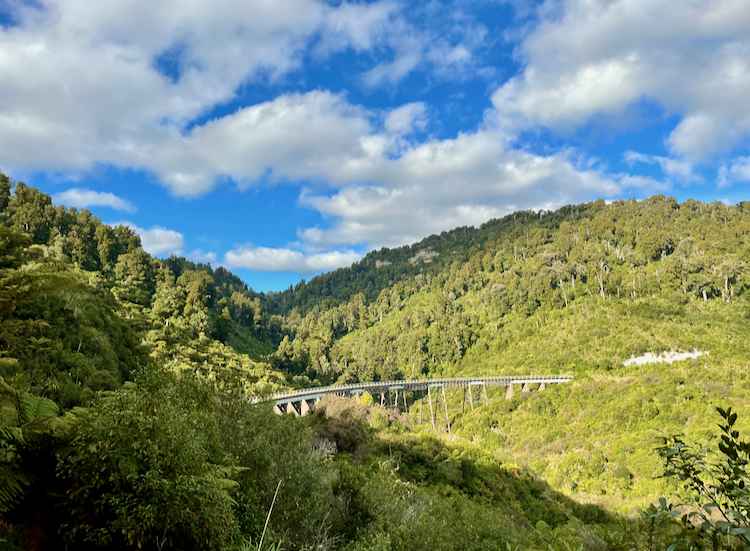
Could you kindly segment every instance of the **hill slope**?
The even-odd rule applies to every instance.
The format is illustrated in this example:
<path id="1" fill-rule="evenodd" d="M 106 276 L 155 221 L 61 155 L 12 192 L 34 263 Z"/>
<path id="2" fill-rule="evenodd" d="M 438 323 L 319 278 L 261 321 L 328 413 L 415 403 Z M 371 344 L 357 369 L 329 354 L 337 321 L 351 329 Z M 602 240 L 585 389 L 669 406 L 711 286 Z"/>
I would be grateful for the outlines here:
<path id="1" fill-rule="evenodd" d="M 362 293 L 335 307 L 316 307 L 304 317 L 288 317 L 287 324 L 294 334 L 283 341 L 273 359 L 275 365 L 319 382 L 406 378 L 477 374 L 574 373 L 575 383 L 553 388 L 531 401 L 518 397 L 506 403 L 498 393 L 490 406 L 472 415 L 460 415 L 459 396 L 453 402 L 457 433 L 487 449 L 503 460 L 518 461 L 536 470 L 560 490 L 608 497 L 618 503 L 642 503 L 662 488 L 651 480 L 658 463 L 651 453 L 657 430 L 703 435 L 712 426 L 712 404 L 727 403 L 744 409 L 747 404 L 750 312 L 748 297 L 750 250 L 750 210 L 744 205 L 702 204 L 655 197 L 643 202 L 597 203 L 564 209 L 545 217 L 524 217 L 488 234 L 491 223 L 479 230 L 483 240 L 464 247 L 465 260 L 439 264 L 384 289 L 372 303 Z M 628 358 L 648 353 L 696 350 L 706 352 L 700 357 L 671 364 L 624 365 Z"/>

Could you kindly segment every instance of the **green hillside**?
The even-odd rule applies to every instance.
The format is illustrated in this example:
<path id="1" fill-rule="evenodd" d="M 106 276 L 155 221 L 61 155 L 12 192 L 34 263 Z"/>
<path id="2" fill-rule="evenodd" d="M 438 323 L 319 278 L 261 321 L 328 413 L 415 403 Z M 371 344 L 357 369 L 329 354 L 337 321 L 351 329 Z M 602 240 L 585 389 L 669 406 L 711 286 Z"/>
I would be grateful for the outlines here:
<path id="1" fill-rule="evenodd" d="M 552 213 L 521 212 L 475 228 L 460 228 L 407 247 L 373 252 L 353 266 L 320 276 L 282 293 L 257 294 L 230 272 L 175 257 L 159 260 L 143 252 L 139 237 L 126 227 L 110 228 L 88 212 L 53 205 L 50 196 L 0 176 L 0 549 L 258 549 L 262 549 L 375 550 L 669 550 L 743 547 L 747 518 L 746 461 L 750 446 L 740 439 L 748 426 L 750 210 L 747 205 L 684 203 L 665 198 L 572 206 Z M 460 394 L 449 393 L 451 436 L 417 423 L 419 395 L 410 396 L 411 416 L 373 406 L 368 395 L 359 401 L 327 398 L 314 415 L 302 419 L 274 415 L 269 404 L 253 405 L 251 399 L 283 388 L 382 379 L 529 373 L 573 373 L 573 382 L 504 400 L 505 388 L 488 390 L 489 403 L 470 411 Z M 706 442 L 719 422 L 725 429 L 720 457 L 728 467 L 720 486 L 739 515 L 725 526 L 713 520 L 686 532 L 667 510 L 678 485 L 673 477 L 660 478 L 667 460 L 676 474 L 690 454 L 667 439 L 658 453 L 659 437 L 681 432 Z M 649 362 L 645 354 L 692 353 L 673 363 Z M 714 406 L 731 406 L 740 418 L 727 411 L 723 422 Z"/>
<path id="2" fill-rule="evenodd" d="M 713 404 L 730 404 L 744 410 L 750 355 L 750 302 L 747 298 L 750 214 L 744 205 L 702 204 L 655 197 L 643 202 L 594 203 L 536 216 L 507 217 L 502 224 L 488 223 L 478 233 L 477 243 L 465 246 L 465 258 L 386 287 L 372 303 L 361 293 L 337 307 L 315 309 L 304 317 L 287 318 L 294 335 L 285 338 L 273 359 L 277 364 L 317 383 L 483 374 L 575 374 L 573 384 L 549 388 L 545 394 L 505 401 L 502 391 L 490 391 L 491 404 L 470 415 L 459 414 L 461 396 L 453 397 L 454 432 L 504 461 L 518 463 L 545 478 L 556 488 L 586 501 L 618 506 L 620 511 L 644 505 L 665 487 L 653 479 L 661 463 L 652 451 L 657 431 L 686 432 L 692 436 L 705 436 L 713 426 Z M 671 364 L 623 365 L 629 357 L 694 350 L 705 354 Z"/>

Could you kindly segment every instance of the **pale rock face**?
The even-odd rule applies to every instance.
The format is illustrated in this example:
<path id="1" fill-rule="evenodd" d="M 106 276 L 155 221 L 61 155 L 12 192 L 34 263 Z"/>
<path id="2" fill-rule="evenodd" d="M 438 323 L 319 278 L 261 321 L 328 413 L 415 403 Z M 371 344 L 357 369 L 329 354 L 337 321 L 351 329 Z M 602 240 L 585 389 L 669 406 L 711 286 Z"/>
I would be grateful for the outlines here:
<path id="1" fill-rule="evenodd" d="M 426 263 L 430 263 L 432 258 L 438 255 L 438 253 L 427 249 L 420 251 L 408 260 L 413 265 L 420 261 L 422 261 Z"/>
<path id="2" fill-rule="evenodd" d="M 694 349 L 692 352 L 678 352 L 674 351 L 664 352 L 658 355 L 649 352 L 641 356 L 636 357 L 632 356 L 623 362 L 623 366 L 638 365 L 644 365 L 654 363 L 665 363 L 672 364 L 673 362 L 696 358 L 703 355 L 709 355 L 709 351 L 699 351 Z"/>

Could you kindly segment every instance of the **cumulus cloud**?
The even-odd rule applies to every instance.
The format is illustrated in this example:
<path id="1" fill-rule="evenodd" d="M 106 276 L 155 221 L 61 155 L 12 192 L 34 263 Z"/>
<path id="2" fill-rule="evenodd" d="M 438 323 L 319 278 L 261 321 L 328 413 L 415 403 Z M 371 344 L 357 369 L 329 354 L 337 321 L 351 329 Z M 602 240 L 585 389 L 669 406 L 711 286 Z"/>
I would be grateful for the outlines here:
<path id="1" fill-rule="evenodd" d="M 401 4 L 388 0 L 333 5 L 319 0 L 285 0 L 281 2 L 210 0 L 116 0 L 94 3 L 77 0 L 44 0 L 32 3 L 11 2 L 15 26 L 0 28 L 0 164 L 7 170 L 83 172 L 98 164 L 150 170 L 153 153 L 180 156 L 182 134 L 191 121 L 209 112 L 215 106 L 232 100 L 243 83 L 277 81 L 299 66 L 313 44 L 318 55 L 327 55 L 350 48 L 360 51 L 379 51 L 379 57 L 390 56 L 396 71 L 388 70 L 388 82 L 401 78 L 420 65 L 433 67 L 468 66 L 473 50 L 480 47 L 472 21 L 458 26 L 445 37 L 437 37 L 409 21 Z M 193 174 L 172 174 L 168 184 L 179 194 L 196 194 L 206 190 L 204 179 Z M 437 46 L 464 52 L 443 57 L 427 55 Z"/>
<path id="2" fill-rule="evenodd" d="M 350 243 L 367 243 L 373 247 L 402 245 L 457 226 L 476 225 L 519 209 L 550 210 L 569 203 L 584 201 L 594 196 L 616 196 L 628 188 L 638 187 L 646 190 L 664 187 L 661 183 L 650 179 L 636 180 L 627 175 L 608 175 L 602 169 L 581 167 L 571 150 L 545 157 L 507 148 L 507 144 L 493 132 L 482 131 L 471 135 L 462 135 L 455 139 L 431 142 L 408 149 L 398 160 L 384 159 L 370 167 L 372 178 L 379 174 L 381 181 L 392 185 L 363 184 L 347 186 L 333 194 L 305 192 L 300 197 L 301 204 L 317 210 L 333 222 L 331 226 L 299 229 L 298 236 L 303 242 L 320 247 L 332 247 Z"/>
<path id="3" fill-rule="evenodd" d="M 181 233 L 158 226 L 153 226 L 148 229 L 144 229 L 136 227 L 132 227 L 135 232 L 140 236 L 144 250 L 153 255 L 180 254 L 184 247 L 184 239 Z"/>
<path id="4" fill-rule="evenodd" d="M 160 256 L 171 254 L 181 254 L 184 248 L 184 237 L 182 233 L 155 225 L 148 229 L 141 228 L 131 222 L 125 221 L 108 224 L 112 226 L 124 225 L 128 227 L 140 236 L 143 249 L 151 255 Z"/>
<path id="5" fill-rule="evenodd" d="M 750 87 L 750 3 L 731 0 L 710 0 L 687 2 L 680 0 L 614 0 L 606 2 L 592 2 L 588 0 L 559 0 L 543 3 L 536 26 L 526 34 L 517 49 L 517 56 L 525 66 L 522 73 L 510 79 L 495 92 L 492 99 L 502 125 L 516 130 L 543 127 L 564 131 L 574 130 L 598 116 L 616 114 L 644 99 L 657 103 L 669 114 L 678 114 L 682 119 L 666 140 L 672 153 L 696 161 L 729 150 L 750 132 L 750 104 L 747 100 L 747 91 Z"/>
<path id="6" fill-rule="evenodd" d="M 750 182 L 750 156 L 738 158 L 728 166 L 724 165 L 720 167 L 717 180 L 719 187 L 725 187 L 725 186 L 735 182 Z"/>
<path id="7" fill-rule="evenodd" d="M 363 110 L 349 104 L 340 96 L 321 91 L 315 91 L 305 94 L 290 94 L 281 96 L 272 101 L 248 107 L 194 129 L 191 133 L 154 151 L 154 155 L 147 161 L 150 169 L 160 175 L 177 195 L 196 195 L 213 188 L 218 176 L 230 176 L 243 188 L 264 178 L 274 180 L 321 179 L 331 174 L 342 160 L 348 158 L 353 162 L 365 155 L 366 141 L 371 132 L 369 119 Z"/>
<path id="8" fill-rule="evenodd" d="M 224 263 L 230 267 L 240 267 L 249 269 L 276 273 L 283 272 L 310 274 L 322 271 L 327 271 L 352 264 L 361 258 L 360 254 L 350 250 L 305 254 L 299 251 L 286 248 L 277 248 L 257 247 L 250 245 L 245 245 L 229 251 L 225 254 Z"/>
<path id="9" fill-rule="evenodd" d="M 750 64 L 750 4 L 728 0 L 686 2 L 675 0 L 550 0 L 522 32 L 516 54 L 522 70 L 496 90 L 481 125 L 447 139 L 416 141 L 415 132 L 427 130 L 429 107 L 420 101 L 373 112 L 327 90 L 287 94 L 213 118 L 212 108 L 231 101 L 243 83 L 275 82 L 299 66 L 308 52 L 319 59 L 347 49 L 379 54 L 361 77 L 367 86 L 393 85 L 418 68 L 430 66 L 434 78 L 462 78 L 481 69 L 476 54 L 486 43 L 486 29 L 455 10 L 435 26 L 434 3 L 417 9 L 425 24 L 394 0 L 360 3 L 286 0 L 282 3 L 193 0 L 117 0 L 95 3 L 79 0 L 46 0 L 13 4 L 15 27 L 0 28 L 0 164 L 5 168 L 77 172 L 102 164 L 149 171 L 176 196 L 198 197 L 228 178 L 244 189 L 259 183 L 306 182 L 299 203 L 322 214 L 321 224 L 298 230 L 299 248 L 238 247 L 225 255 L 226 264 L 262 270 L 314 272 L 349 264 L 359 256 L 347 248 L 358 242 L 371 247 L 400 245 L 458 225 L 475 225 L 517 209 L 548 209 L 601 196 L 613 198 L 636 188 L 640 194 L 668 188 L 672 180 L 698 181 L 693 164 L 717 152 L 731 150 L 750 129 Z M 667 180 L 613 173 L 571 148 L 533 154 L 515 143 L 520 131 L 542 127 L 570 132 L 603 115 L 619 114 L 643 100 L 656 103 L 681 121 L 667 139 L 669 157 L 627 152 L 627 162 L 659 165 Z M 182 234 L 156 226 L 136 229 L 150 253 L 163 254 L 184 250 Z M 744 179 L 747 169 L 740 158 L 720 170 L 720 184 Z M 117 197 L 81 189 L 65 191 L 117 208 Z M 192 257 L 215 261 L 214 253 L 195 250 Z"/>
<path id="10" fill-rule="evenodd" d="M 544 156 L 513 148 L 503 132 L 492 125 L 449 139 L 410 143 L 403 136 L 424 124 L 426 106 L 415 102 L 392 110 L 385 115 L 382 132 L 373 120 L 378 117 L 330 92 L 315 91 L 304 94 L 288 94 L 261 104 L 251 106 L 197 128 L 180 139 L 179 145 L 155 151 L 149 166 L 180 193 L 196 193 L 210 188 L 219 177 L 231 177 L 243 188 L 260 181 L 311 181 L 322 185 L 302 191 L 299 203 L 322 213 L 326 223 L 318 227 L 300 229 L 298 235 L 303 245 L 326 250 L 359 243 L 372 247 L 401 245 L 459 225 L 476 225 L 519 208 L 548 209 L 601 196 L 611 197 L 636 187 L 642 192 L 665 189 L 665 184 L 654 179 L 609 173 L 572 149 Z M 308 257 L 290 249 L 273 250 L 275 266 L 282 252 L 297 263 L 308 262 Z M 258 267 L 272 253 L 263 249 L 250 249 L 246 256 Z"/>
<path id="11" fill-rule="evenodd" d="M 54 195 L 53 199 L 55 203 L 82 208 L 86 208 L 94 206 L 103 206 L 131 213 L 135 212 L 137 209 L 130 201 L 123 199 L 109 192 L 99 192 L 84 188 L 73 188 L 68 190 Z"/>

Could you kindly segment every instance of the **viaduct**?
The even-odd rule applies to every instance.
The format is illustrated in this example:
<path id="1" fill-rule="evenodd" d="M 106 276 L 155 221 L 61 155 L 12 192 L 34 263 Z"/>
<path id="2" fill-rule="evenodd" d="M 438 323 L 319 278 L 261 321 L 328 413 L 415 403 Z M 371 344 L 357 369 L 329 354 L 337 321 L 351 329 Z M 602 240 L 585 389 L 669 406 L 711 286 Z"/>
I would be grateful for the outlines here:
<path id="1" fill-rule="evenodd" d="M 533 376 L 447 378 L 385 381 L 358 383 L 311 388 L 288 392 L 278 393 L 259 400 L 260 401 L 274 401 L 274 411 L 278 414 L 289 413 L 299 416 L 305 415 L 313 411 L 316 403 L 323 397 L 328 395 L 347 396 L 351 397 L 367 392 L 374 396 L 379 394 L 381 406 L 400 408 L 399 397 L 408 420 L 408 406 L 406 398 L 406 392 L 417 392 L 421 394 L 422 406 L 420 413 L 420 423 L 426 395 L 428 401 L 432 426 L 435 430 L 435 417 L 437 407 L 442 402 L 448 429 L 450 433 L 450 424 L 445 388 L 463 389 L 463 407 L 465 408 L 466 396 L 468 392 L 471 409 L 474 409 L 475 389 L 478 393 L 477 400 L 488 402 L 486 387 L 506 387 L 505 399 L 513 398 L 515 394 L 514 385 L 520 385 L 522 393 L 528 393 L 534 390 L 544 391 L 546 385 L 567 383 L 572 380 L 572 375 L 540 376 Z"/>

